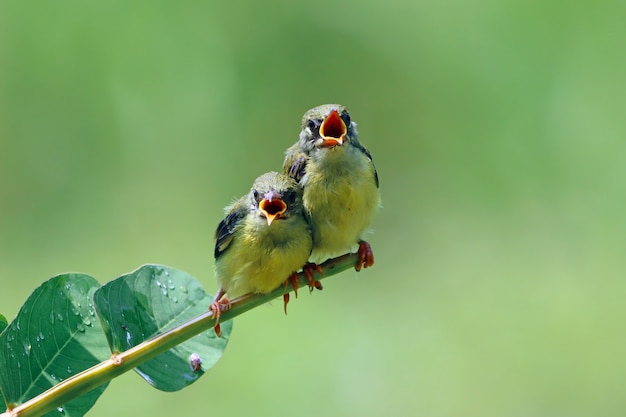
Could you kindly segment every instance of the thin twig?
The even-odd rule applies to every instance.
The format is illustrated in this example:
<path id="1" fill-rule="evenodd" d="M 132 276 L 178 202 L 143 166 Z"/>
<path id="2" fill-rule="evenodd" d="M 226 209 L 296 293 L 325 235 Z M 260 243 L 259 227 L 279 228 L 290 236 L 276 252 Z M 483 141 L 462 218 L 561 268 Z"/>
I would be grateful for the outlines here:
<path id="1" fill-rule="evenodd" d="M 37 396 L 0 414 L 0 417 L 38 417 L 82 395 L 149 360 L 165 352 L 196 335 L 215 326 L 215 319 L 211 311 L 206 312 L 119 354 L 114 354 L 108 359 L 63 381 Z M 267 294 L 248 294 L 232 300 L 230 309 L 221 314 L 220 322 L 227 321 L 254 308 L 293 290 L 292 285 L 280 287 Z M 358 261 L 358 254 L 348 254 L 329 260 L 320 265 L 323 271 L 323 276 L 315 271 L 315 279 L 320 280 L 331 276 L 353 267 Z M 301 271 L 298 275 L 298 288 L 305 287 L 308 283 L 305 274 Z"/>

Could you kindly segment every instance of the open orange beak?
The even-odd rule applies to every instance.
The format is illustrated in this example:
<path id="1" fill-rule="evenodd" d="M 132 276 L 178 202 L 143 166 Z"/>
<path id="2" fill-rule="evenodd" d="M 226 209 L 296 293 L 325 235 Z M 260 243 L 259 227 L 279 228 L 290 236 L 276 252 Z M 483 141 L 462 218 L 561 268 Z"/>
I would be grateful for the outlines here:
<path id="1" fill-rule="evenodd" d="M 322 123 L 319 131 L 320 135 L 323 140 L 321 146 L 331 148 L 338 145 L 342 146 L 346 138 L 347 130 L 346 125 L 336 110 L 332 110 Z"/>
<path id="2" fill-rule="evenodd" d="M 269 227 L 274 220 L 283 216 L 287 209 L 287 204 L 281 199 L 279 194 L 271 193 L 266 194 L 264 199 L 259 203 L 259 208 L 261 212 L 266 218 Z"/>

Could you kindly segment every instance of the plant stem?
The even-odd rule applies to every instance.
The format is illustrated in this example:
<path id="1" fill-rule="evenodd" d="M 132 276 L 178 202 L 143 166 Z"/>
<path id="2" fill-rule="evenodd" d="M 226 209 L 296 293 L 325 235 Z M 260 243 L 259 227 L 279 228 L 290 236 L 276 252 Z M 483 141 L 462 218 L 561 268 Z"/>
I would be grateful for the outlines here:
<path id="1" fill-rule="evenodd" d="M 82 395 L 149 360 L 165 352 L 198 334 L 215 326 L 215 319 L 211 311 L 206 312 L 119 354 L 114 354 L 108 359 L 63 381 L 37 396 L 0 414 L 0 417 L 38 417 Z M 267 294 L 248 294 L 232 300 L 230 310 L 221 313 L 220 322 L 227 321 L 254 308 L 293 290 L 292 286 L 281 286 Z M 328 260 L 319 266 L 324 270 L 323 276 L 315 271 L 315 279 L 320 280 L 331 276 L 353 267 L 358 261 L 358 254 L 347 254 L 340 257 Z M 298 288 L 305 287 L 308 283 L 305 274 L 301 271 L 298 275 Z"/>

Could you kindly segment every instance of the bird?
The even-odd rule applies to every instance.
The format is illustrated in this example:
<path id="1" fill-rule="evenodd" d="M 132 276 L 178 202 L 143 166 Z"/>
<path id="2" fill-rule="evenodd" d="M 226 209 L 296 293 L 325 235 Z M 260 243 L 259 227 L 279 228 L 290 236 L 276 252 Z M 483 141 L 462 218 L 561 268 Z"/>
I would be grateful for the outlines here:
<path id="1" fill-rule="evenodd" d="M 303 203 L 305 214 L 309 221 L 313 239 L 311 262 L 317 262 L 352 251 L 358 243 L 359 258 L 355 267 L 356 271 L 372 266 L 374 262 L 374 256 L 370 244 L 364 240 L 364 236 L 381 203 L 378 175 L 370 152 L 359 142 L 356 126 L 345 106 L 337 104 L 324 104 L 308 110 L 303 116 L 299 138 L 295 144 L 286 150 L 283 166 L 283 173 L 295 179 L 303 189 Z"/>
<path id="2" fill-rule="evenodd" d="M 255 180 L 250 192 L 225 208 L 225 216 L 218 225 L 215 234 L 215 276 L 220 287 L 210 307 L 216 319 L 215 331 L 220 336 L 219 319 L 221 312 L 230 308 L 230 299 L 249 293 L 264 294 L 272 291 L 290 279 L 295 288 L 296 271 L 306 265 L 312 249 L 312 237 L 308 222 L 304 215 L 302 203 L 302 189 L 294 179 L 277 172 L 269 172 L 260 176 Z M 284 297 L 285 303 L 285 312 L 289 297 L 287 292 Z"/>

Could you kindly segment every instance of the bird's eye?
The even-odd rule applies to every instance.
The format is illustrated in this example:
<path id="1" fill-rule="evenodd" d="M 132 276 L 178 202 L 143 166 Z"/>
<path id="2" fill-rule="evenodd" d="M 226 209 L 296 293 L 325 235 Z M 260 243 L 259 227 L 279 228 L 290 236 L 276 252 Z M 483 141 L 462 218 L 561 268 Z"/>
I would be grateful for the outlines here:
<path id="1" fill-rule="evenodd" d="M 341 116 L 342 119 L 348 128 L 350 127 L 351 123 L 351 118 L 347 111 L 344 111 Z"/>
<path id="2" fill-rule="evenodd" d="M 259 194 L 257 190 L 255 188 L 253 191 L 253 195 L 254 199 L 258 201 Z"/>
<path id="3" fill-rule="evenodd" d="M 285 191 L 282 198 L 285 203 L 289 206 L 293 204 L 295 201 L 296 195 L 295 191 L 294 191 L 288 190 L 290 191 Z"/>
<path id="4" fill-rule="evenodd" d="M 317 124 L 315 120 L 311 119 L 309 121 L 308 119 L 307 125 L 308 129 L 312 132 L 316 129 L 318 124 Z"/>

